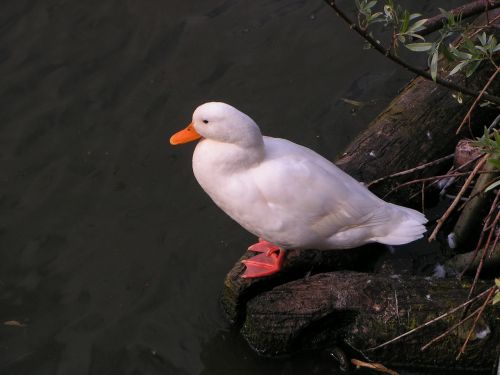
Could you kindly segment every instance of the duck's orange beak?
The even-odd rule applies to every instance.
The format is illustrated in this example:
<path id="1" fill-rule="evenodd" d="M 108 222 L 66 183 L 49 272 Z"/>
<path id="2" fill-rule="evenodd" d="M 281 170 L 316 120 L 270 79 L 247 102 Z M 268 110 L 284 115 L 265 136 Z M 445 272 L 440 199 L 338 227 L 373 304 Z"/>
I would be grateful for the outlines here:
<path id="1" fill-rule="evenodd" d="M 198 139 L 202 137 L 199 133 L 197 133 L 192 122 L 186 128 L 178 132 L 171 136 L 170 140 L 170 144 L 175 145 L 186 143 L 197 140 Z"/>

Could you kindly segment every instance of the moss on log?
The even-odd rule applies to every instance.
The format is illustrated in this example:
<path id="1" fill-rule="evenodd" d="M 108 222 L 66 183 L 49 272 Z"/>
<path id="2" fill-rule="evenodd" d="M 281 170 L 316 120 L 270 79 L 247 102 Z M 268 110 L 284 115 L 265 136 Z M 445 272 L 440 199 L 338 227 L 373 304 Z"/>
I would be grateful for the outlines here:
<path id="1" fill-rule="evenodd" d="M 445 262 L 445 266 L 450 268 L 459 273 L 466 270 L 468 274 L 474 276 L 479 265 L 481 257 L 485 248 L 481 248 L 475 257 L 474 256 L 475 250 L 467 253 L 458 254 L 449 259 Z M 491 253 L 491 256 L 486 256 L 484 260 L 483 269 L 482 273 L 487 273 L 498 276 L 498 271 L 500 268 L 500 243 L 497 243 L 494 250 L 488 249 Z"/>
<path id="2" fill-rule="evenodd" d="M 375 245 L 364 246 L 356 249 L 332 251 L 306 250 L 293 250 L 287 251 L 286 258 L 283 268 L 279 273 L 266 278 L 250 279 L 245 279 L 241 277 L 246 267 L 240 261 L 256 255 L 254 253 L 248 252 L 236 263 L 226 277 L 221 298 L 221 303 L 229 321 L 234 324 L 240 324 L 245 316 L 246 303 L 253 298 L 261 293 L 279 285 L 290 281 L 303 278 L 307 275 L 326 271 L 348 269 L 362 271 L 368 271 L 372 269 L 373 265 L 380 254 L 386 251 L 381 245 Z"/>
<path id="3" fill-rule="evenodd" d="M 492 369 L 500 346 L 500 331 L 496 328 L 500 306 L 485 313 L 476 328 L 476 338 L 472 341 L 465 354 L 459 361 L 454 361 L 458 350 L 468 332 L 469 324 L 452 333 L 425 351 L 420 348 L 460 319 L 460 311 L 395 343 L 374 351 L 370 349 L 426 322 L 462 303 L 466 300 L 470 284 L 453 279 L 434 279 L 418 277 L 404 277 L 340 271 L 320 274 L 285 284 L 261 294 L 250 301 L 247 306 L 247 316 L 241 332 L 252 347 L 263 355 L 274 356 L 298 351 L 329 347 L 341 343 L 367 357 L 379 360 L 383 358 L 384 364 L 455 368 L 481 370 Z M 488 332 L 482 340 L 477 337 Z M 480 300 L 473 308 L 482 304 Z M 487 288 L 482 282 L 482 290 Z"/>

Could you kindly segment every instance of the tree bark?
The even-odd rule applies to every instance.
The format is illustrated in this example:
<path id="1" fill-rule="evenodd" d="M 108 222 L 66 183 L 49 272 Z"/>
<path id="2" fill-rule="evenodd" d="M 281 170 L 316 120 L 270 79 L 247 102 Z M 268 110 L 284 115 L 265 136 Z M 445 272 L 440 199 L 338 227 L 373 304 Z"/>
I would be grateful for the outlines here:
<path id="1" fill-rule="evenodd" d="M 500 332 L 496 326 L 500 307 L 487 309 L 475 329 L 475 340 L 471 342 L 464 356 L 457 362 L 455 357 L 471 326 L 470 322 L 441 340 L 425 351 L 421 351 L 422 346 L 460 320 L 462 310 L 394 343 L 374 351 L 370 349 L 426 322 L 462 303 L 466 300 L 470 285 L 455 279 L 434 279 L 418 277 L 399 277 L 395 275 L 383 275 L 341 271 L 319 274 L 279 286 L 252 299 L 247 306 L 247 316 L 242 329 L 242 333 L 251 346 L 262 355 L 273 356 L 299 351 L 330 347 L 339 344 L 351 352 L 353 356 L 381 361 L 386 365 L 406 365 L 430 367 L 443 367 L 481 371 L 491 369 L 500 351 Z M 483 303 L 483 298 L 468 310 L 471 312 Z M 490 286 L 482 282 L 481 291 Z M 477 336 L 489 332 L 485 337 L 480 340 Z"/>
<path id="2" fill-rule="evenodd" d="M 347 269 L 361 271 L 371 271 L 375 262 L 381 254 L 385 253 L 386 249 L 382 245 L 374 244 L 354 249 L 333 251 L 305 250 L 287 250 L 286 258 L 281 271 L 274 275 L 263 278 L 251 279 L 245 279 L 241 277 L 246 267 L 240 262 L 255 255 L 254 253 L 248 252 L 235 264 L 226 277 L 221 298 L 221 303 L 227 318 L 233 324 L 239 325 L 245 318 L 246 303 L 254 297 L 279 285 L 290 281 L 303 278 L 307 275 L 327 271 Z"/>

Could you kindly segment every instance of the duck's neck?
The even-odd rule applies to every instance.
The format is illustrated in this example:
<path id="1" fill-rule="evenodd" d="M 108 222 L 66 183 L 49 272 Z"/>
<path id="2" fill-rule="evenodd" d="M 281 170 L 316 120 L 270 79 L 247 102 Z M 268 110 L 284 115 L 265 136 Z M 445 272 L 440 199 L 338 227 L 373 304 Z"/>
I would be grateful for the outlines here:
<path id="1" fill-rule="evenodd" d="M 214 172 L 233 173 L 251 168 L 257 165 L 263 160 L 265 155 L 263 138 L 261 137 L 253 142 L 242 145 L 241 144 L 227 143 L 220 142 L 208 139 L 204 139 L 198 143 L 193 156 L 193 167 L 197 166 Z"/>

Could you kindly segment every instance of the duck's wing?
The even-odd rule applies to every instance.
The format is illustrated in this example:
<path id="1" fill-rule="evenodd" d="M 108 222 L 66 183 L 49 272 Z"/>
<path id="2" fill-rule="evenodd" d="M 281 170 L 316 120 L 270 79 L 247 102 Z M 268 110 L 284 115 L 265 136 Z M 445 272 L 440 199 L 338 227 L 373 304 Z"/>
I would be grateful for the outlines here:
<path id="1" fill-rule="evenodd" d="M 311 150 L 288 141 L 280 139 L 265 137 L 266 153 L 266 159 L 254 172 L 254 179 L 260 193 L 276 214 L 282 216 L 282 220 L 297 218 L 302 225 L 306 225 L 320 236 L 326 238 L 340 231 L 355 226 L 373 226 L 378 222 L 384 220 L 383 207 L 386 203 L 374 195 L 357 181 L 323 157 Z"/>

